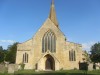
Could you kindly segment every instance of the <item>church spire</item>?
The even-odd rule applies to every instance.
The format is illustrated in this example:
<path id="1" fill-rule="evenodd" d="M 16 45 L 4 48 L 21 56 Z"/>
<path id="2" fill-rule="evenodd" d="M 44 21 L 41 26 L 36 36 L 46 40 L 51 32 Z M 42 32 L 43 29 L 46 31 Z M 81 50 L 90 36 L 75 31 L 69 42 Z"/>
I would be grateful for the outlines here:
<path id="1" fill-rule="evenodd" d="M 58 22 L 57 21 L 55 9 L 54 4 L 54 0 L 52 0 L 51 6 L 50 10 L 49 19 L 51 19 L 51 20 L 58 28 Z"/>

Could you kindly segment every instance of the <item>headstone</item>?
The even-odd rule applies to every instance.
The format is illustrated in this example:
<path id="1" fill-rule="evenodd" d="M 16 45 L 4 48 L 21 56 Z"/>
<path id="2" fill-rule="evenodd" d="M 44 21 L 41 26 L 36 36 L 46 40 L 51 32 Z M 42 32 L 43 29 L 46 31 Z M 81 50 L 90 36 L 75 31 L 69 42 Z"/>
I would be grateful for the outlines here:
<path id="1" fill-rule="evenodd" d="M 9 64 L 8 67 L 8 73 L 15 73 L 13 72 L 18 71 L 18 69 L 19 65 L 15 64 Z"/>
<path id="2" fill-rule="evenodd" d="M 5 66 L 1 64 L 0 65 L 0 73 L 4 73 L 5 71 Z"/>
<path id="3" fill-rule="evenodd" d="M 96 63 L 96 69 L 99 70 L 100 68 L 100 63 Z"/>
<path id="4" fill-rule="evenodd" d="M 9 63 L 9 62 L 4 61 L 5 65 L 5 67 L 8 67 Z"/>
<path id="5" fill-rule="evenodd" d="M 89 63 L 88 68 L 89 71 L 93 70 L 93 63 Z"/>
<path id="6" fill-rule="evenodd" d="M 13 64 L 9 64 L 8 67 L 8 73 L 14 73 L 15 65 Z"/>
<path id="7" fill-rule="evenodd" d="M 19 67 L 19 65 L 15 64 L 15 69 L 13 70 L 18 71 Z"/>

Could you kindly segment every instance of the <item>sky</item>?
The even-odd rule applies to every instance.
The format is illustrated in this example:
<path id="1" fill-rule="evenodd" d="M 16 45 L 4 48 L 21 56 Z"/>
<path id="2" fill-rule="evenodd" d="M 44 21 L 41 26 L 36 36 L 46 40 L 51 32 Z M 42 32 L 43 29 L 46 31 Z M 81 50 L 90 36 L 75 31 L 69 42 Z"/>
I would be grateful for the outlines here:
<path id="1" fill-rule="evenodd" d="M 21 43 L 28 40 L 32 38 L 38 30 L 46 20 L 48 17 L 50 10 L 51 0 L 0 0 L 0 46 L 4 46 L 3 47 L 5 50 L 7 47 L 15 42 L 19 42 Z M 69 41 L 81 44 L 83 45 L 83 49 L 89 51 L 91 46 L 95 43 L 100 41 L 100 0 L 54 0 L 56 13 L 59 26 L 62 32 L 63 32 L 67 39 L 67 41 Z"/>

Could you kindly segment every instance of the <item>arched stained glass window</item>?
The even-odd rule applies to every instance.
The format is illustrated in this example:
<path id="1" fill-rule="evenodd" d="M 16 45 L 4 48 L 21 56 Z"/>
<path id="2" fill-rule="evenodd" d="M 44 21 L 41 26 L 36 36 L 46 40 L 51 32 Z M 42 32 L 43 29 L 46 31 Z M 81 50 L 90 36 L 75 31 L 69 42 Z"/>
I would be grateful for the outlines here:
<path id="1" fill-rule="evenodd" d="M 54 33 L 50 30 L 49 31 L 45 33 L 42 39 L 42 52 L 44 53 L 48 50 L 50 50 L 52 52 L 56 52 L 56 38 Z"/>

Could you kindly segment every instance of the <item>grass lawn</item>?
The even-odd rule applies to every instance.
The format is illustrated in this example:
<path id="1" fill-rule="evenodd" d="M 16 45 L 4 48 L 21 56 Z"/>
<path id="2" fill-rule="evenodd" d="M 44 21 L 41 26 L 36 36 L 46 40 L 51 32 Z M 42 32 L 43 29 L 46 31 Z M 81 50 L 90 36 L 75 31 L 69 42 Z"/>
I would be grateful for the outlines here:
<path id="1" fill-rule="evenodd" d="M 85 72 L 87 71 L 74 70 L 60 71 L 53 71 L 49 72 L 51 71 L 45 72 L 35 72 L 32 70 L 20 70 L 22 71 L 18 71 L 13 74 L 1 73 L 0 74 L 1 75 L 100 75 L 100 70 L 89 71 Z"/>
<path id="2" fill-rule="evenodd" d="M 89 71 L 85 72 L 87 71 L 74 70 L 60 71 L 53 71 L 49 72 L 51 71 L 47 72 L 35 72 L 32 70 L 23 70 L 25 71 L 21 71 L 15 72 L 15 75 L 100 75 L 100 70 Z"/>

